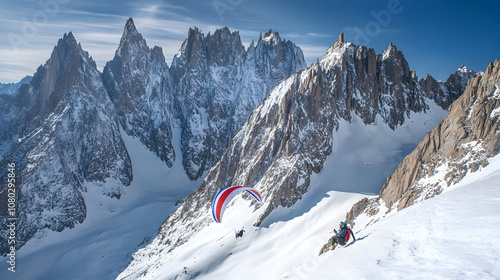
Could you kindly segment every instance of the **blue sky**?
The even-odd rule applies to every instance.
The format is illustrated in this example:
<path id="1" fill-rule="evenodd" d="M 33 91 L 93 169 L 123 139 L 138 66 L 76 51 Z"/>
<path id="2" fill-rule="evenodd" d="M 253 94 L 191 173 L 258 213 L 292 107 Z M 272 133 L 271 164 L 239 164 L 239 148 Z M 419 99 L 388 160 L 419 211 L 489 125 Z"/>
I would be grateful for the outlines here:
<path id="1" fill-rule="evenodd" d="M 0 82 L 17 82 L 26 75 L 32 75 L 40 64 L 44 64 L 58 40 L 65 33 L 72 31 L 76 38 L 95 60 L 101 70 L 105 63 L 112 59 L 117 48 L 127 19 L 133 17 L 137 28 L 143 35 L 150 47 L 157 45 L 162 47 L 169 66 L 185 38 L 189 27 L 198 27 L 206 34 L 227 25 L 232 31 L 239 31 L 243 42 L 247 47 L 252 40 L 258 40 L 259 33 L 272 29 L 279 32 L 282 38 L 293 41 L 302 48 L 308 65 L 323 56 L 329 45 L 334 43 L 340 32 L 344 32 L 345 40 L 372 48 L 378 53 L 386 49 L 391 42 L 403 52 L 412 70 L 416 70 L 419 77 L 425 77 L 428 73 L 438 79 L 444 80 L 462 64 L 475 71 L 484 70 L 489 62 L 500 58 L 499 46 L 500 40 L 500 20 L 498 15 L 500 4 L 495 1 L 366 0 L 358 1 L 325 1 L 319 0 L 305 1 L 291 0 L 287 1 L 243 0 L 208 0 L 204 1 L 184 0 L 109 1 L 99 0 L 22 0 L 0 2 L 0 65 Z"/>

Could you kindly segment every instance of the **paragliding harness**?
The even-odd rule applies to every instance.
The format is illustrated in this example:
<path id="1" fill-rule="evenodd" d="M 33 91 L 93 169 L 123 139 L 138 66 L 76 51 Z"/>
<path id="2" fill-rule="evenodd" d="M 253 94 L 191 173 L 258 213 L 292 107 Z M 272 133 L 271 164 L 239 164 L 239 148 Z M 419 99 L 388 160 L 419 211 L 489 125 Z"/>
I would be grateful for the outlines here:
<path id="1" fill-rule="evenodd" d="M 235 231 L 235 238 L 238 239 L 238 238 L 243 236 L 244 229 L 239 230 L 241 231 Z"/>

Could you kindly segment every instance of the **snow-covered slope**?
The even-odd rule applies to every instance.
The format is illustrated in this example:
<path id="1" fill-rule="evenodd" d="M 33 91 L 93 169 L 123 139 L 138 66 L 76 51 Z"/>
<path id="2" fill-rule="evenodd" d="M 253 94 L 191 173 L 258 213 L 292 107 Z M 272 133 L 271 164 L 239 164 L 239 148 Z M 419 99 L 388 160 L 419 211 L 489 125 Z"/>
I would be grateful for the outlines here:
<path id="1" fill-rule="evenodd" d="M 151 262 L 147 262 L 147 256 L 158 254 L 158 259 L 193 238 L 201 230 L 212 223 L 210 212 L 211 200 L 221 188 L 232 185 L 252 186 L 261 192 L 264 202 L 260 204 L 252 203 L 251 208 L 261 214 L 244 223 L 266 226 L 277 220 L 282 220 L 290 216 L 275 211 L 281 207 L 291 209 L 312 191 L 312 178 L 317 174 L 321 174 L 321 180 L 330 180 L 328 188 L 318 192 L 307 204 L 315 203 L 330 190 L 339 190 L 361 193 L 377 193 L 388 176 L 402 159 L 415 147 L 426 132 L 433 129 L 446 115 L 446 111 L 435 102 L 412 76 L 404 56 L 392 44 L 380 55 L 375 55 L 373 50 L 344 41 L 342 33 L 322 59 L 305 70 L 301 71 L 282 81 L 252 113 L 240 130 L 233 138 L 228 149 L 221 159 L 208 173 L 200 187 L 186 199 L 182 207 L 171 214 L 162 226 L 157 239 L 145 248 L 134 255 L 134 260 L 124 274 L 131 273 L 135 277 L 156 270 Z M 335 167 L 330 169 L 324 169 L 325 163 Z M 298 214 L 309 209 L 303 208 Z"/>
<path id="2" fill-rule="evenodd" d="M 184 67 L 180 62 L 187 47 L 182 47 L 171 74 L 159 47 L 149 48 L 141 34 L 136 30 L 133 20 L 129 18 L 114 59 L 107 64 L 103 74 L 99 72 L 92 58 L 78 43 L 71 32 L 64 35 L 45 64 L 40 66 L 30 82 L 21 86 L 18 94 L 14 96 L 0 95 L 0 162 L 5 166 L 10 163 L 16 163 L 18 219 L 17 248 L 21 248 L 25 242 L 34 237 L 45 238 L 41 232 L 45 227 L 58 232 L 86 220 L 87 208 L 83 194 L 89 191 L 87 183 L 93 182 L 104 195 L 120 199 L 133 178 L 132 168 L 140 168 L 139 164 L 133 167 L 121 137 L 119 122 L 125 132 L 137 138 L 164 162 L 163 169 L 173 168 L 175 160 L 183 162 L 184 172 L 195 182 L 223 153 L 232 134 L 273 85 L 305 65 L 301 50 L 290 41 L 280 40 L 276 33 L 271 41 L 263 40 L 246 51 L 237 33 L 230 33 L 228 28 L 218 30 L 212 35 L 195 34 L 203 41 L 201 53 L 186 54 L 188 62 L 195 61 L 207 68 L 200 72 L 189 71 L 197 68 Z M 0 171 L 1 186 L 0 191 L 0 221 L 5 222 L 7 217 L 7 168 Z M 176 101 L 190 106 L 173 106 L 172 90 L 203 81 L 193 97 L 190 90 L 175 92 Z M 0 234 L 0 254 L 7 254 L 6 235 Z M 173 147 L 173 132 L 180 128 L 180 141 Z M 171 76 L 178 72 L 189 74 L 181 76 L 173 83 Z M 7 229 L 1 228 L 0 233 L 7 233 Z M 231 56 L 234 60 L 224 60 Z M 234 46 L 241 51 L 236 53 Z"/>
<path id="3" fill-rule="evenodd" d="M 500 157 L 498 156 L 489 161 L 490 165 L 478 172 L 467 175 L 461 182 L 448 189 L 441 195 L 411 206 L 364 229 L 357 231 L 356 237 L 362 239 L 351 246 L 330 252 L 317 258 L 317 262 L 305 263 L 301 272 L 308 275 L 298 279 L 328 279 L 332 274 L 341 278 L 348 277 L 355 279 L 500 279 L 500 269 L 498 265 L 500 253 L 500 237 L 498 233 L 500 226 L 500 206 L 498 202 L 500 198 Z"/>
<path id="4" fill-rule="evenodd" d="M 337 278 L 362 279 L 499 279 L 500 269 L 497 264 L 500 253 L 500 238 L 497 233 L 499 228 L 500 200 L 500 157 L 491 158 L 487 167 L 468 175 L 459 183 L 448 189 L 441 195 L 392 214 L 379 222 L 364 228 L 354 228 L 357 241 L 352 244 L 318 256 L 319 247 L 331 236 L 331 232 L 345 216 L 351 204 L 363 195 L 354 193 L 331 191 L 315 203 L 310 200 L 320 190 L 331 188 L 331 181 L 321 179 L 319 175 L 312 179 L 312 191 L 305 195 L 303 201 L 306 205 L 300 213 L 298 208 L 279 209 L 288 219 L 271 221 L 266 227 L 252 227 L 249 222 L 260 214 L 261 210 L 253 213 L 248 206 L 250 202 L 238 197 L 233 206 L 226 211 L 224 224 L 213 223 L 196 234 L 192 240 L 167 254 L 160 245 L 148 255 L 135 256 L 142 260 L 141 266 L 128 267 L 117 279 L 197 279 L 201 280 L 220 279 L 331 279 L 333 274 Z M 243 227 L 245 231 L 243 238 L 235 239 L 234 231 Z M 335 166 L 326 166 L 324 172 L 329 172 Z"/>
<path id="5" fill-rule="evenodd" d="M 102 195 L 98 187 L 91 183 L 84 184 L 88 192 L 83 193 L 87 211 L 86 219 L 80 224 L 71 229 L 66 229 L 61 232 L 56 232 L 45 230 L 40 233 L 41 238 L 36 238 L 29 241 L 18 251 L 16 256 L 18 261 L 15 274 L 7 270 L 9 265 L 4 257 L 0 258 L 0 279 L 11 279 L 15 280 L 32 279 L 49 279 L 53 280 L 82 279 L 114 279 L 127 265 L 130 261 L 130 254 L 153 239 L 158 228 L 168 214 L 178 207 L 179 201 L 199 185 L 200 181 L 191 181 L 183 171 L 181 162 L 175 164 L 169 169 L 164 167 L 164 163 L 137 138 L 129 136 L 122 132 L 122 136 L 134 166 L 134 179 L 124 192 L 119 200 Z M 178 147 L 180 143 L 180 130 L 175 128 L 173 141 Z"/>

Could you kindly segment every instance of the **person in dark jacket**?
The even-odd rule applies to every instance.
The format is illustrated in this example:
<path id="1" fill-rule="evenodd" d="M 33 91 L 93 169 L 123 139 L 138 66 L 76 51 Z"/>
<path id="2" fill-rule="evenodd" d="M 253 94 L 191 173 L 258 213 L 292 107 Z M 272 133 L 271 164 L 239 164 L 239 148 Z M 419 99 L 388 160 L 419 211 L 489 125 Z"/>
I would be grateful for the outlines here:
<path id="1" fill-rule="evenodd" d="M 242 237 L 244 232 L 245 232 L 242 228 L 239 232 L 236 232 L 235 236 L 237 240 L 239 237 Z"/>
<path id="2" fill-rule="evenodd" d="M 348 231 L 351 236 L 352 236 L 354 242 L 356 240 L 354 234 L 351 229 L 348 228 L 346 224 L 342 221 L 339 223 L 340 228 L 338 232 L 335 228 L 334 230 L 335 234 L 332 238 L 331 245 L 331 250 L 335 249 L 335 247 L 339 244 L 343 246 L 346 245 L 345 240 L 346 234 L 348 234 Z"/>

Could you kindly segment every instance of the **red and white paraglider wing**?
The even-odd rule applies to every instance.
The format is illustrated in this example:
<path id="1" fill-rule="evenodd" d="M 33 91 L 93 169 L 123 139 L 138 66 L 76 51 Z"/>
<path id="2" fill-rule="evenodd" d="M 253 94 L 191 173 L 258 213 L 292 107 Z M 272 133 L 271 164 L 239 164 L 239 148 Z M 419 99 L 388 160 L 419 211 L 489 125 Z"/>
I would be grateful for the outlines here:
<path id="1" fill-rule="evenodd" d="M 247 191 L 249 193 L 261 203 L 261 197 L 260 193 L 256 190 L 252 188 L 243 186 L 231 186 L 233 187 L 228 187 L 218 192 L 214 199 L 212 206 L 212 213 L 214 220 L 218 223 L 220 223 L 224 212 L 227 206 L 232 199 L 238 194 L 243 191 Z"/>

